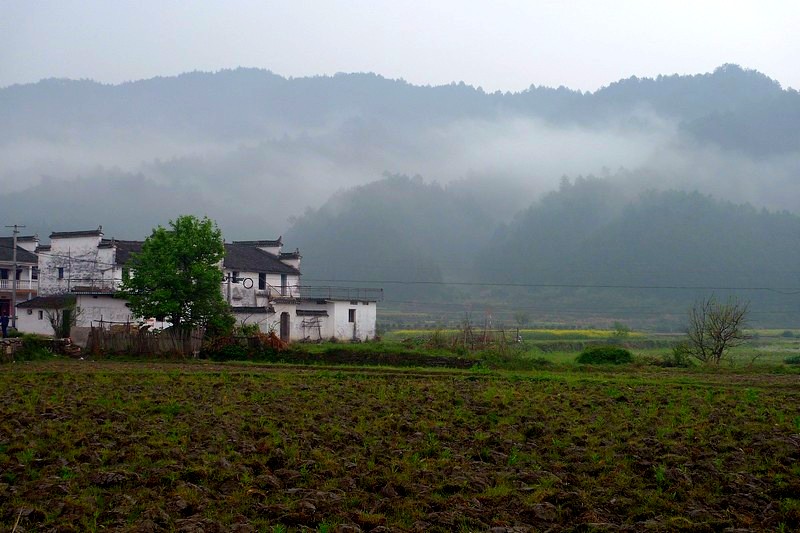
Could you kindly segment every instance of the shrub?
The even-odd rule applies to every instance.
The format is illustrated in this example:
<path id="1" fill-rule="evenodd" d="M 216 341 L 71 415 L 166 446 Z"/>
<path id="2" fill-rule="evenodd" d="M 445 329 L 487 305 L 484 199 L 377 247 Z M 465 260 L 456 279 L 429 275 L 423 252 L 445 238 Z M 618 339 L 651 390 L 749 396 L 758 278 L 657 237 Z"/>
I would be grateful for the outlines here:
<path id="1" fill-rule="evenodd" d="M 242 336 L 255 336 L 261 333 L 260 329 L 258 324 L 242 324 L 234 328 L 234 334 Z"/>
<path id="2" fill-rule="evenodd" d="M 688 352 L 684 343 L 677 344 L 679 345 L 674 346 L 670 353 L 663 356 L 662 362 L 662 366 L 667 367 L 671 367 L 686 368 L 692 366 L 693 364 L 691 357 Z"/>
<path id="3" fill-rule="evenodd" d="M 793 338 L 794 336 L 793 332 L 789 330 L 786 330 L 781 333 L 781 337 L 788 338 Z"/>
<path id="4" fill-rule="evenodd" d="M 784 363 L 791 365 L 800 365 L 800 355 L 795 355 L 797 356 L 791 356 L 784 359 Z"/>
<path id="5" fill-rule="evenodd" d="M 259 334 L 252 336 L 228 336 L 218 337 L 205 342 L 201 350 L 201 357 L 217 361 L 261 361 L 273 359 L 277 353 L 288 348 L 286 344 L 281 341 L 273 334 L 267 335 Z"/>
<path id="6" fill-rule="evenodd" d="M 227 344 L 213 351 L 208 353 L 209 358 L 215 361 L 245 360 L 250 359 L 247 349 L 241 345 L 235 344 Z"/>
<path id="7" fill-rule="evenodd" d="M 22 346 L 15 354 L 15 359 L 19 361 L 28 361 L 47 358 L 53 356 L 52 340 L 44 336 L 33 334 L 22 334 Z"/>
<path id="8" fill-rule="evenodd" d="M 601 346 L 591 346 L 584 349 L 577 358 L 577 362 L 581 364 L 624 364 L 632 362 L 633 358 L 630 352 L 626 349 L 616 346 L 605 345 Z"/>

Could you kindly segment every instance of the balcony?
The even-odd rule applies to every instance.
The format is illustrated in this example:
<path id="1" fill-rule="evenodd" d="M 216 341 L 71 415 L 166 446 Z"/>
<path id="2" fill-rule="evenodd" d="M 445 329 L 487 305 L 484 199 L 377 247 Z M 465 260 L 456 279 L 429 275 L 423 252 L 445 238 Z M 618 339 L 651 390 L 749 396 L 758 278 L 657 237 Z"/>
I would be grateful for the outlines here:
<path id="1" fill-rule="evenodd" d="M 17 280 L 17 291 L 26 291 L 37 290 L 38 286 L 38 280 Z M 0 291 L 12 291 L 14 281 L 11 279 L 0 279 Z"/>
<path id="2" fill-rule="evenodd" d="M 279 297 L 302 298 L 325 300 L 375 301 L 381 301 L 383 298 L 383 290 L 378 288 L 349 287 L 331 286 L 308 286 L 292 285 L 284 288 L 270 287 L 270 297 Z"/>

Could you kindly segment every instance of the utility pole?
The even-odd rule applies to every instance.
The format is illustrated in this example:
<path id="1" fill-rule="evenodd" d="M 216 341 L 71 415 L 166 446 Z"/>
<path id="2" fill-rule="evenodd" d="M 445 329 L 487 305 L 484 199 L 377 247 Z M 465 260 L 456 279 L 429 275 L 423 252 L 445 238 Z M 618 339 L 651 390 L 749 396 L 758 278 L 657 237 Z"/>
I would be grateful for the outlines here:
<path id="1" fill-rule="evenodd" d="M 12 282 L 11 317 L 12 328 L 16 329 L 16 317 L 17 283 L 18 275 L 17 252 L 17 236 L 19 233 L 19 228 L 24 228 L 27 226 L 14 224 L 15 225 L 7 225 L 6 228 L 13 228 L 13 246 L 12 250 L 13 272 Z"/>

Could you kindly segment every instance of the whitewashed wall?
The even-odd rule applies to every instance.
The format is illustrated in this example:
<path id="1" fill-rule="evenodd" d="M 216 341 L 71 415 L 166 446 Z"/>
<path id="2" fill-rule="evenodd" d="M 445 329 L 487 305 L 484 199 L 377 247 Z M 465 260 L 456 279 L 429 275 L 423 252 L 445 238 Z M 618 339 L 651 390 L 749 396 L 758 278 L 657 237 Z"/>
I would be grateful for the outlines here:
<path id="1" fill-rule="evenodd" d="M 265 334 L 269 333 L 271 327 L 273 327 L 277 335 L 279 332 L 279 328 L 278 319 L 274 313 L 254 313 L 238 311 L 234 308 L 233 313 L 237 326 L 254 324 L 258 325 L 260 331 Z"/>
<path id="2" fill-rule="evenodd" d="M 80 327 L 99 326 L 101 320 L 106 323 L 115 323 L 119 324 L 128 323 L 137 323 L 136 318 L 126 305 L 126 301 L 119 298 L 115 298 L 110 295 L 78 295 L 76 305 L 79 310 L 76 325 Z"/>
<path id="3" fill-rule="evenodd" d="M 335 301 L 333 306 L 334 332 L 334 336 L 342 340 L 350 340 L 354 339 L 365 341 L 374 338 L 376 334 L 376 324 L 377 306 L 375 302 L 363 302 Z M 354 323 L 349 322 L 349 309 L 355 309 L 356 314 Z"/>
<path id="4" fill-rule="evenodd" d="M 236 284 L 230 282 L 230 300 L 228 297 L 229 285 L 227 281 L 221 282 L 221 290 L 224 298 L 234 307 L 249 306 L 267 306 L 269 302 L 268 294 L 270 290 L 273 297 L 279 296 L 281 288 L 281 274 L 266 274 L 267 290 L 259 290 L 259 275 L 257 272 L 237 271 L 239 278 L 248 278 L 252 280 L 253 284 L 251 288 L 246 288 L 244 282 Z M 300 275 L 290 275 L 287 275 L 287 284 L 290 292 L 296 292 L 296 288 L 300 283 Z M 233 274 L 233 270 L 226 268 L 224 271 L 224 278 Z M 249 285 L 249 281 L 245 284 Z"/>
<path id="5" fill-rule="evenodd" d="M 18 309 L 17 318 L 17 330 L 24 333 L 39 334 L 53 337 L 54 333 L 46 314 L 46 310 L 33 308 L 31 309 Z M 40 311 L 42 317 L 40 320 Z"/>
<path id="6" fill-rule="evenodd" d="M 98 249 L 101 238 L 97 236 L 89 236 L 52 239 L 50 250 L 39 254 L 39 295 L 48 295 L 64 293 L 71 287 L 82 285 L 89 285 L 93 279 L 102 279 L 106 274 L 106 270 L 112 270 L 112 265 L 103 263 L 113 263 L 113 249 Z M 58 270 L 61 266 L 64 270 L 64 279 L 58 279 Z"/>

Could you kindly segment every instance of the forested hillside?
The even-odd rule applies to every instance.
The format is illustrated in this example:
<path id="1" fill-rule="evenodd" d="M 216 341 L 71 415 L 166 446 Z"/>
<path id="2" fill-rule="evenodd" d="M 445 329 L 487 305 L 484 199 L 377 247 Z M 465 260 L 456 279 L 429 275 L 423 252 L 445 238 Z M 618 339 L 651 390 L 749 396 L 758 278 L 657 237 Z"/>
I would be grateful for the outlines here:
<path id="1" fill-rule="evenodd" d="M 616 171 L 623 167 L 631 178 L 625 189 L 696 189 L 730 201 L 795 210 L 793 198 L 800 197 L 800 128 L 800 96 L 760 73 L 727 64 L 710 73 L 688 76 L 630 77 L 591 93 L 533 85 L 521 93 L 491 93 L 460 83 L 434 87 L 414 85 L 368 73 L 289 79 L 261 69 L 239 69 L 208 73 L 198 72 L 113 85 L 84 80 L 50 80 L 0 89 L 0 211 L 44 234 L 54 229 L 103 226 L 114 233 L 134 239 L 187 209 L 215 218 L 235 238 L 261 238 L 286 231 L 288 218 L 321 206 L 336 191 L 373 182 L 384 173 L 417 175 L 479 197 L 484 207 L 502 221 L 557 185 L 562 175 L 623 175 Z M 48 206 L 64 189 L 72 197 L 85 199 L 78 211 L 53 210 Z M 130 187 L 139 206 L 146 204 L 147 219 L 130 203 Z"/>
<path id="2" fill-rule="evenodd" d="M 306 284 L 350 282 L 384 286 L 388 302 L 443 302 L 459 313 L 472 302 L 510 311 L 517 308 L 607 316 L 682 313 L 700 289 L 799 287 L 800 231 L 797 214 L 800 188 L 800 95 L 758 72 L 726 64 L 707 74 L 624 79 L 591 93 L 537 86 L 515 93 L 488 92 L 458 82 L 432 88 L 364 73 L 289 79 L 257 68 L 198 73 L 109 85 L 86 80 L 50 80 L 0 89 L 0 208 L 7 220 L 46 237 L 51 231 L 103 227 L 109 236 L 142 239 L 154 227 L 187 212 L 216 219 L 228 240 L 270 238 L 283 234 L 286 246 L 302 248 Z M 745 292 L 762 311 L 783 318 L 799 315 L 796 296 L 758 289 Z"/>
<path id="3" fill-rule="evenodd" d="M 536 302 L 536 308 L 571 313 L 580 308 L 584 315 L 604 315 L 637 320 L 648 315 L 681 315 L 696 297 L 713 293 L 721 296 L 736 293 L 752 302 L 755 319 L 766 322 L 800 317 L 800 304 L 796 291 L 800 283 L 800 216 L 729 203 L 696 192 L 651 191 L 631 197 L 612 180 L 589 177 L 562 181 L 560 187 L 515 216 L 509 224 L 502 224 L 480 209 L 480 201 L 416 179 L 395 176 L 339 194 L 319 210 L 310 211 L 298 219 L 286 237 L 306 250 L 324 251 L 303 264 L 306 278 L 383 284 L 389 301 L 484 303 L 504 312 Z"/>

